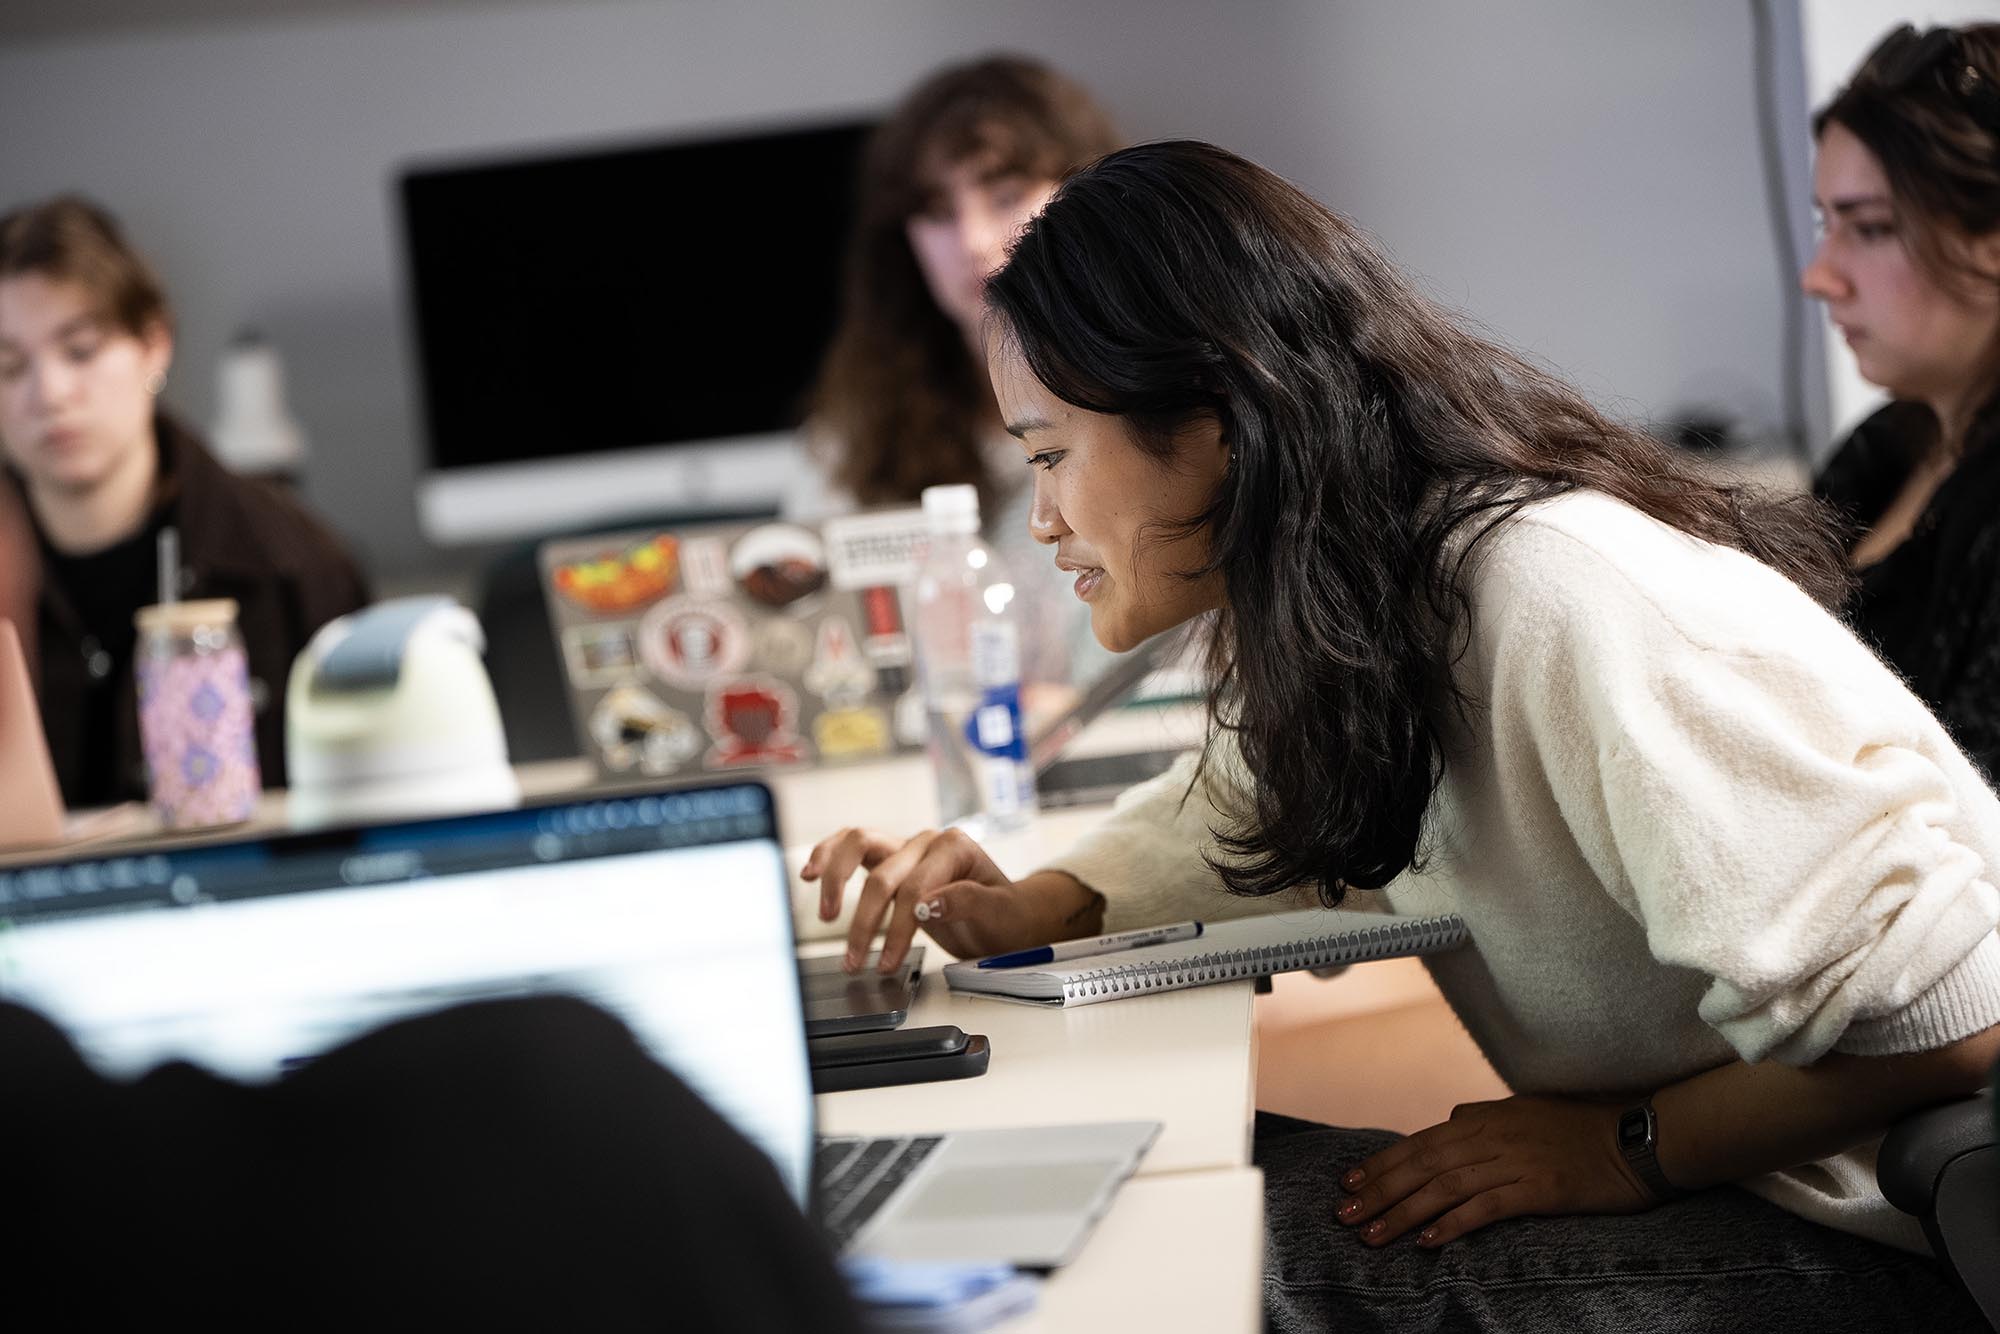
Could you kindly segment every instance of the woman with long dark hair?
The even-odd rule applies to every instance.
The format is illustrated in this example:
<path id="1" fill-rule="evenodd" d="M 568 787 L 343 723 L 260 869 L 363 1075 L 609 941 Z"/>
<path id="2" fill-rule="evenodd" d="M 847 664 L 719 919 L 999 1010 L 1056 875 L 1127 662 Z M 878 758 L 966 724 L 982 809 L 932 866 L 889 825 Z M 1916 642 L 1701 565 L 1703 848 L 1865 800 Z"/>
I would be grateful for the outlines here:
<path id="1" fill-rule="evenodd" d="M 1267 1181 L 1267 1305 L 1274 1327 L 1707 1328 L 1971 1326 L 1977 1315 L 1923 1255 L 1921 1235 L 1874 1187 L 1874 1143 L 1909 1108 L 1972 1092 L 2000 1053 L 1999 801 L 1922 703 L 1832 615 L 1848 580 L 1833 527 L 1810 497 L 1778 498 L 1705 480 L 1642 434 L 1606 419 L 1564 383 L 1465 331 L 1411 288 L 1354 227 L 1265 170 L 1210 145 L 1168 142 L 1115 153 L 1068 180 L 989 285 L 988 362 L 1002 411 L 1036 474 L 1035 532 L 1068 570 L 1109 648 L 1201 616 L 1209 619 L 1212 726 L 1204 753 L 1125 797 L 1103 827 L 1054 866 L 1012 882 L 962 833 L 926 833 L 904 842 L 847 829 L 820 843 L 805 865 L 831 918 L 851 872 L 865 866 L 849 959 L 886 923 L 885 963 L 901 958 L 918 922 L 953 954 L 976 954 L 1125 926 L 1353 901 L 1460 913 L 1473 944 L 1426 963 L 1514 1097 L 1468 1107 L 1410 1138 L 1260 1117 L 1256 1155 Z"/>
<path id="2" fill-rule="evenodd" d="M 914 505 L 929 485 L 967 483 L 979 487 L 987 537 L 1007 561 L 1022 601 L 1023 669 L 1029 685 L 1068 683 L 1076 654 L 1098 658 L 1082 619 L 1027 538 L 1026 513 L 1031 491 L 998 418 L 978 341 L 984 281 L 1005 259 L 1006 248 L 1067 173 L 1120 144 L 1110 118 L 1082 86 L 1044 64 L 1018 56 L 991 56 L 940 69 L 911 90 L 875 131 L 865 153 L 844 283 L 842 314 L 810 403 L 808 464 L 784 499 L 787 517 L 809 521 L 865 507 Z"/>
<path id="3" fill-rule="evenodd" d="M 1849 520 L 1849 556 L 1860 577 L 1850 613 L 1856 626 L 1938 714 L 1991 778 L 2000 778 L 2000 448 L 2000 138 L 2000 24 L 1896 31 L 1871 52 L 1849 83 L 1816 117 L 1815 194 L 1824 229 L 1819 249 L 1801 277 L 1805 292 L 1825 302 L 1865 378 L 1887 390 L 1894 400 L 1858 427 L 1823 470 L 1816 489 Z"/>

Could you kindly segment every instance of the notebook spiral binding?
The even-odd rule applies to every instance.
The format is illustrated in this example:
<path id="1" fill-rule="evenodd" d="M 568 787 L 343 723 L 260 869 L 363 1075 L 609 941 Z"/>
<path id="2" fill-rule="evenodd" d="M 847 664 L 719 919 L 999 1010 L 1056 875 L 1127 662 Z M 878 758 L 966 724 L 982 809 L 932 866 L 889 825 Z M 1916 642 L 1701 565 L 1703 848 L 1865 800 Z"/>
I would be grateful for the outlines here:
<path id="1" fill-rule="evenodd" d="M 1078 975 L 1063 984 L 1064 1000 L 1071 1002 L 1259 977 L 1273 973 L 1367 961 L 1380 955 L 1427 952 L 1447 943 L 1463 929 L 1456 918 L 1442 917 L 1399 921 L 1333 939 L 1215 952 L 1169 962 L 1118 965 Z"/>

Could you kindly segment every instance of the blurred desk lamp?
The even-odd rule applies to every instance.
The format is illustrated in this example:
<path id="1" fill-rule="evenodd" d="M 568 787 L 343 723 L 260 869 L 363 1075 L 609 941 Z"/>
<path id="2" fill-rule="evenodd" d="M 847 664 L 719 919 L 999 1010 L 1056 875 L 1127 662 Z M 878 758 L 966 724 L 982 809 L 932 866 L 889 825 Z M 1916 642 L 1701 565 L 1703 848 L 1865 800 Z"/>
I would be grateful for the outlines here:
<path id="1" fill-rule="evenodd" d="M 283 367 L 277 351 L 254 330 L 243 330 L 225 351 L 218 368 L 217 395 L 218 411 L 209 440 L 217 456 L 231 471 L 249 476 L 295 480 L 302 469 L 305 452 L 304 435 L 286 404 Z"/>

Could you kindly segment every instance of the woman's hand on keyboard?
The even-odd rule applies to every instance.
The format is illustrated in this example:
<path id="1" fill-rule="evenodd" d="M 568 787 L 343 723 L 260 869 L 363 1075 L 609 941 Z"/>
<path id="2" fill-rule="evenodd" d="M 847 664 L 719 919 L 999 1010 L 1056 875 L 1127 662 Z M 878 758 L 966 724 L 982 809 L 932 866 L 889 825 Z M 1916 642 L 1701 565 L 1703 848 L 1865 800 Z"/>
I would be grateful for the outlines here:
<path id="1" fill-rule="evenodd" d="M 1102 920 L 1102 898 L 1065 873 L 1045 871 L 1016 882 L 1007 879 L 977 842 L 958 830 L 926 831 L 902 842 L 871 831 L 847 827 L 816 845 L 801 871 L 802 879 L 821 884 L 819 915 L 828 922 L 837 918 L 847 881 L 857 869 L 867 871 L 850 926 L 845 966 L 858 968 L 878 930 L 885 932 L 878 968 L 886 973 L 901 965 L 919 924 L 949 953 L 965 959 L 1093 933 Z"/>

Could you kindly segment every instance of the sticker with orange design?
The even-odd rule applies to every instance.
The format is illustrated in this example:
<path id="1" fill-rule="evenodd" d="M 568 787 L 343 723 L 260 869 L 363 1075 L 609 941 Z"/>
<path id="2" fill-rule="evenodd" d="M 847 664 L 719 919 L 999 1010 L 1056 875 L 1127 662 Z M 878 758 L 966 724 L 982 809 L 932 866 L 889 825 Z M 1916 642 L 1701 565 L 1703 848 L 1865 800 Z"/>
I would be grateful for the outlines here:
<path id="1" fill-rule="evenodd" d="M 662 598 L 674 588 L 679 572 L 678 541 L 672 534 L 661 533 L 620 550 L 557 565 L 551 579 L 560 596 L 579 607 L 596 614 L 623 614 Z"/>

